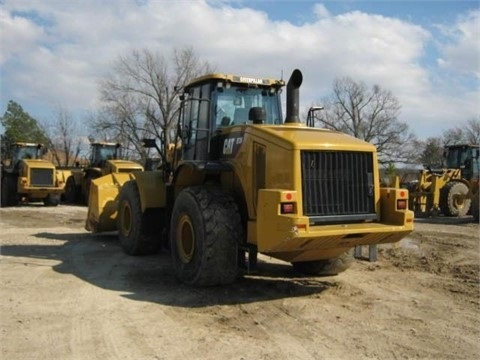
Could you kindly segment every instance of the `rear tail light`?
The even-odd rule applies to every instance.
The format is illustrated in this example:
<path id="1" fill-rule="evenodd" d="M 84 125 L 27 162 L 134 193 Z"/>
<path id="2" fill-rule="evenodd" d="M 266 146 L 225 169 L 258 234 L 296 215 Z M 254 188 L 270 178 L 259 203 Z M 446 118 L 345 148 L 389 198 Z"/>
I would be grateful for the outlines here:
<path id="1" fill-rule="evenodd" d="M 406 210 L 407 208 L 407 200 L 405 199 L 399 199 L 401 200 L 397 200 L 397 210 Z"/>
<path id="2" fill-rule="evenodd" d="M 295 203 L 281 203 L 281 214 L 293 214 L 295 209 L 294 204 Z"/>

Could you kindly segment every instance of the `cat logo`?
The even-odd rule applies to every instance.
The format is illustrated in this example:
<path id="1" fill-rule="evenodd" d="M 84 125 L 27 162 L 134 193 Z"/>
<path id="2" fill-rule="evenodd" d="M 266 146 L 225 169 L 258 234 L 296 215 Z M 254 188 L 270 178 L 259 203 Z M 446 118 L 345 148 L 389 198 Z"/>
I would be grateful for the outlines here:
<path id="1" fill-rule="evenodd" d="M 243 143 L 243 138 L 241 137 L 233 137 L 231 138 L 227 138 L 224 140 L 223 149 L 223 155 L 230 155 L 234 154 L 235 150 Z"/>
<path id="2" fill-rule="evenodd" d="M 231 155 L 233 152 L 233 148 L 235 143 L 235 139 L 233 138 L 228 138 L 224 140 L 223 153 L 225 155 Z"/>

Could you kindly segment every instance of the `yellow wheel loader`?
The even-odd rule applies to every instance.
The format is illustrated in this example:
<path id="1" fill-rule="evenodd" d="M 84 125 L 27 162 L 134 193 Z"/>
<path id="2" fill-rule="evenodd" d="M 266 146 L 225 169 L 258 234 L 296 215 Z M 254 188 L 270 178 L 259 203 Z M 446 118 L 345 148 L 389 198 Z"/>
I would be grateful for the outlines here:
<path id="1" fill-rule="evenodd" d="M 440 214 L 447 216 L 461 217 L 467 215 L 471 209 L 472 201 L 478 188 L 480 164 L 479 158 L 480 152 L 480 145 L 460 144 L 447 146 L 446 145 L 444 153 L 445 159 L 445 168 L 436 170 L 428 169 L 421 170 L 416 181 L 408 183 L 404 183 L 400 186 L 407 188 L 410 192 L 409 207 L 419 216 L 434 216 Z M 475 207 L 472 211 L 476 211 Z"/>
<path id="2" fill-rule="evenodd" d="M 289 262 L 301 273 L 333 275 L 344 268 L 332 265 L 343 261 L 344 254 L 355 246 L 397 242 L 413 230 L 413 213 L 407 209 L 408 191 L 400 188 L 380 188 L 376 149 L 373 145 L 339 132 L 308 127 L 299 121 L 299 89 L 304 76 L 296 69 L 286 85 L 286 120 L 282 119 L 280 94 L 285 84 L 283 80 L 216 74 L 199 77 L 184 87 L 179 110 L 177 136 L 164 157 L 166 162 L 159 171 L 138 172 L 129 174 L 112 174 L 92 180 L 86 228 L 93 232 L 118 230 L 119 240 L 125 252 L 132 255 L 153 253 L 163 246 L 170 250 L 176 274 L 183 283 L 200 286 L 232 283 L 243 269 L 252 269 L 256 264 L 258 252 Z"/>
<path id="3" fill-rule="evenodd" d="M 119 155 L 120 144 L 116 143 L 102 142 L 93 142 L 90 144 L 91 148 L 89 166 L 82 168 L 72 169 L 68 177 L 67 177 L 64 197 L 66 202 L 73 203 L 82 203 L 86 204 L 88 201 L 88 196 L 92 180 L 111 173 L 139 171 L 143 171 L 143 166 L 135 162 L 121 159 Z"/>
<path id="4" fill-rule="evenodd" d="M 56 206 L 59 204 L 61 195 L 64 191 L 65 183 L 62 172 L 57 170 L 55 166 L 50 162 L 41 158 L 45 151 L 42 144 L 20 142 L 16 142 L 11 145 L 2 160 L 1 169 L 1 207 L 16 206 L 21 201 L 31 202 L 42 201 L 47 206 Z"/>

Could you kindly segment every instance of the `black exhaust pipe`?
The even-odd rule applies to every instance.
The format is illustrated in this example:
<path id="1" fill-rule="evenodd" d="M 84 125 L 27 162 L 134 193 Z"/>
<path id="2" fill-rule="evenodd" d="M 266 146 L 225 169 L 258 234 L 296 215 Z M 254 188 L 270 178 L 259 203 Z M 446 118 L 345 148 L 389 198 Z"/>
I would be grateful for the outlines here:
<path id="1" fill-rule="evenodd" d="M 300 70 L 295 69 L 292 74 L 287 84 L 286 103 L 286 115 L 285 124 L 290 123 L 300 123 L 299 112 L 299 88 L 303 80 L 303 76 Z"/>

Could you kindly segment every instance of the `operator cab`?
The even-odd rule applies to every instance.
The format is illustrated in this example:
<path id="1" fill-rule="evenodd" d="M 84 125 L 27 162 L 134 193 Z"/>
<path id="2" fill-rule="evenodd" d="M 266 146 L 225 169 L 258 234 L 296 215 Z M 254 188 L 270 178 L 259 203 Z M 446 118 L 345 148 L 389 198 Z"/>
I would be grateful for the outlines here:
<path id="1" fill-rule="evenodd" d="M 10 166 L 15 167 L 19 166 L 21 160 L 28 159 L 39 159 L 43 154 L 42 150 L 43 146 L 42 144 L 26 143 L 16 143 L 12 145 L 11 152 L 11 157 Z"/>
<path id="2" fill-rule="evenodd" d="M 468 180 L 474 179 L 479 177 L 480 169 L 480 162 L 479 158 L 480 152 L 480 146 L 476 145 L 453 145 L 445 147 L 444 155 L 446 163 L 446 168 L 451 169 L 462 169 L 462 174 L 465 179 Z"/>
<path id="3" fill-rule="evenodd" d="M 92 150 L 91 151 L 90 163 L 92 167 L 100 167 L 100 168 L 104 167 L 107 160 L 118 159 L 118 150 L 121 144 L 115 143 L 91 143 Z"/>
<path id="4" fill-rule="evenodd" d="M 211 74 L 197 79 L 185 87 L 179 116 L 179 131 L 182 143 L 182 160 L 195 160 L 200 161 L 213 160 L 217 159 L 216 149 L 219 142 L 228 132 L 236 130 L 231 126 L 250 124 L 282 124 L 282 117 L 280 96 L 282 88 L 285 84 L 282 80 L 263 79 L 217 74 Z"/>

